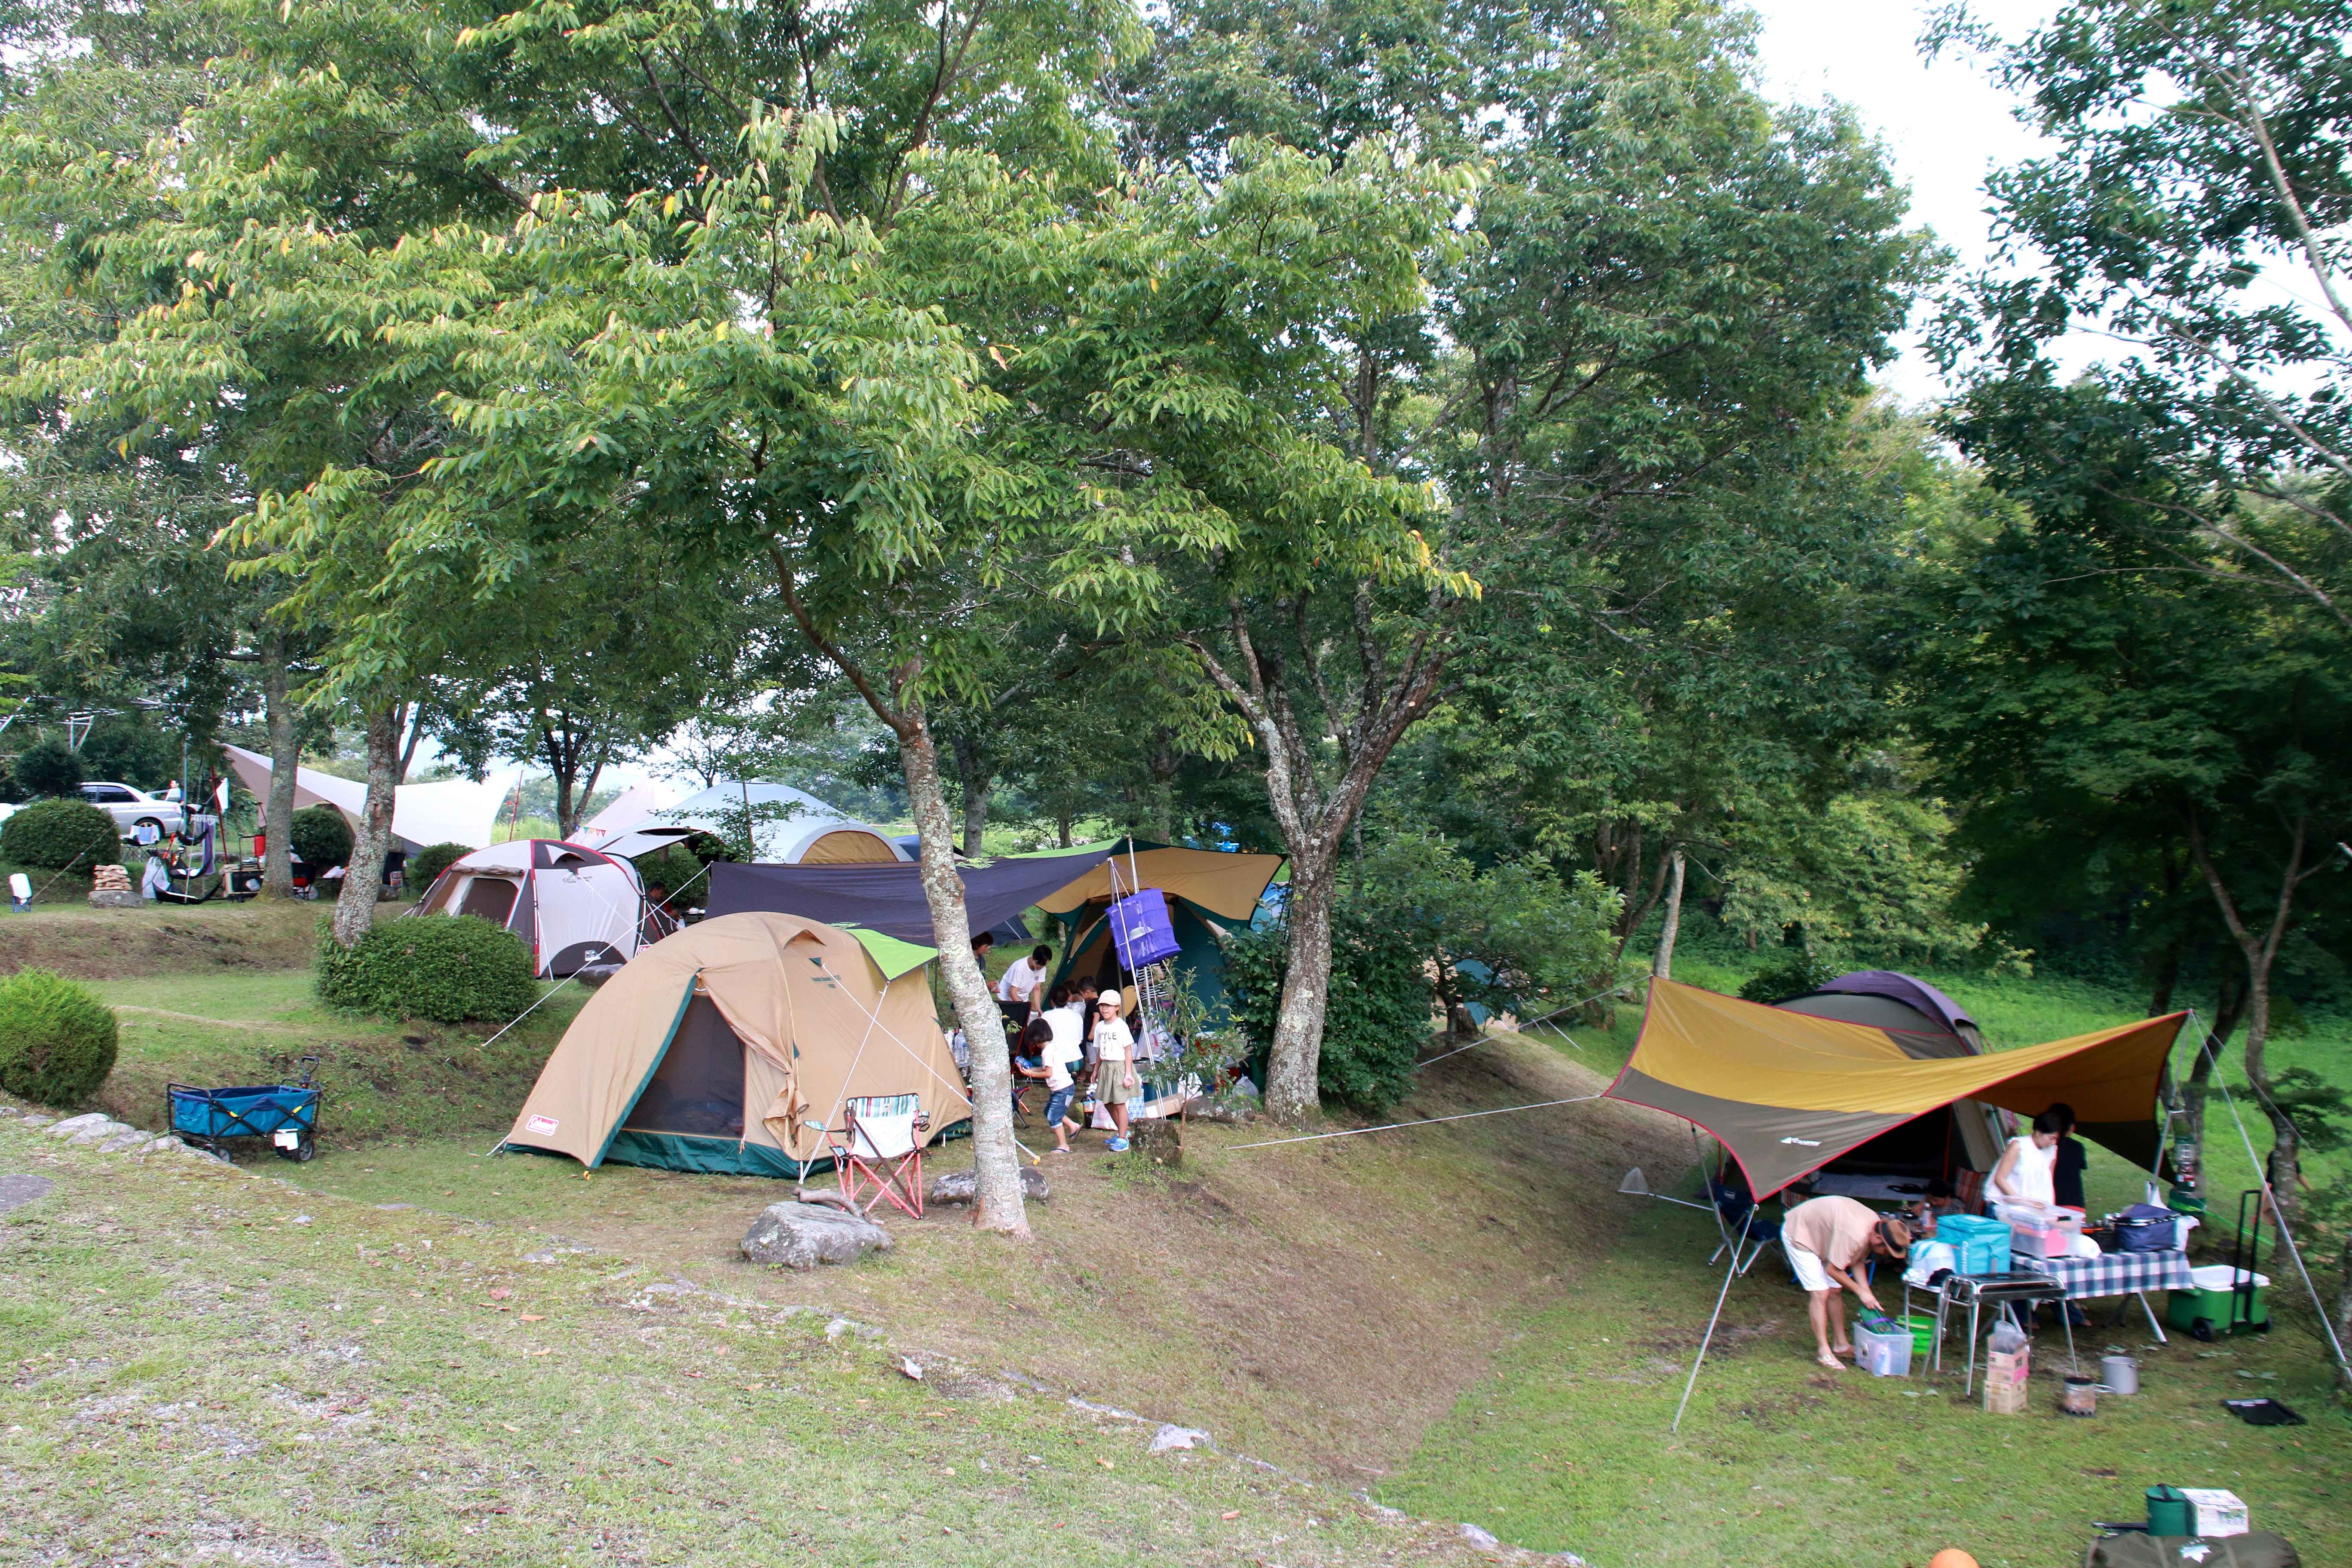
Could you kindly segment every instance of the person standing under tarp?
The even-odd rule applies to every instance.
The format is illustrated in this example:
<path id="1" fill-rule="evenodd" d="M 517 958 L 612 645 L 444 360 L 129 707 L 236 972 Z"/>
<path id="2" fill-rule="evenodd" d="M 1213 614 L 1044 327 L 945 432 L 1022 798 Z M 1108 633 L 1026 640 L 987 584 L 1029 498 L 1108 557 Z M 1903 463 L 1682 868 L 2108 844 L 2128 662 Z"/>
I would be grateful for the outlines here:
<path id="1" fill-rule="evenodd" d="M 1095 1040 L 1097 1066 L 1096 1087 L 1098 1097 L 1110 1112 L 1116 1127 L 1105 1148 L 1115 1153 L 1129 1149 L 1129 1115 L 1128 1103 L 1139 1087 L 1134 1062 L 1134 1038 L 1119 1010 L 1121 998 L 1118 991 L 1105 991 L 1097 996 Z"/>
<path id="2" fill-rule="evenodd" d="M 1001 1011 L 1016 1030 L 1026 1026 L 1036 1010 L 1035 1004 L 1047 977 L 1053 950 L 1042 944 L 1035 947 L 1026 959 L 1014 961 L 1001 976 L 993 991 Z"/>
<path id="3" fill-rule="evenodd" d="M 1800 1285 L 1809 1295 L 1808 1314 L 1816 1337 L 1818 1363 L 1833 1370 L 1843 1369 L 1840 1357 L 1854 1353 L 1843 1321 L 1843 1291 L 1851 1289 L 1867 1309 L 1884 1310 L 1861 1271 L 1872 1256 L 1899 1259 L 1908 1252 L 1911 1237 L 1907 1226 L 1899 1219 L 1884 1218 L 1862 1203 L 1847 1196 L 1815 1197 L 1789 1211 L 1781 1227 L 1782 1245 Z"/>

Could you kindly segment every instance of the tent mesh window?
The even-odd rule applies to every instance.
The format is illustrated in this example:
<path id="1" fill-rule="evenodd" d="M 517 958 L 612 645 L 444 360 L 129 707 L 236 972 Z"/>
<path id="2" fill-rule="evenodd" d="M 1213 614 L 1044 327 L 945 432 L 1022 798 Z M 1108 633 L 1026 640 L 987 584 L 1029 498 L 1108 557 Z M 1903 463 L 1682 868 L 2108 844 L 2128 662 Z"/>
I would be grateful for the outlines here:
<path id="1" fill-rule="evenodd" d="M 744 1047 L 709 998 L 698 994 L 693 997 L 662 1061 L 623 1124 L 626 1131 L 740 1139 L 744 1129 Z"/>
<path id="2" fill-rule="evenodd" d="M 507 879 L 493 877 L 477 877 L 470 882 L 459 910 L 459 914 L 478 916 L 501 927 L 506 925 L 511 915 L 518 896 L 519 883 Z"/>

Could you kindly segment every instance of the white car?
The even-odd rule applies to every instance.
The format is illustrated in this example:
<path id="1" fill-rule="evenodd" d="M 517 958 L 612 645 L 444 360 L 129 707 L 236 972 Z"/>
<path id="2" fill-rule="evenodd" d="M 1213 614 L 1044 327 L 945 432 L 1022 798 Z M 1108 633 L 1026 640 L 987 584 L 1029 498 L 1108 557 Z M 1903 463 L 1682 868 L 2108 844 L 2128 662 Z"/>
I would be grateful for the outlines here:
<path id="1" fill-rule="evenodd" d="M 152 823 L 159 837 L 175 830 L 183 821 L 183 806 L 178 801 L 150 795 L 121 783 L 86 782 L 79 787 L 82 799 L 108 813 L 123 837 L 131 837 L 142 823 Z"/>

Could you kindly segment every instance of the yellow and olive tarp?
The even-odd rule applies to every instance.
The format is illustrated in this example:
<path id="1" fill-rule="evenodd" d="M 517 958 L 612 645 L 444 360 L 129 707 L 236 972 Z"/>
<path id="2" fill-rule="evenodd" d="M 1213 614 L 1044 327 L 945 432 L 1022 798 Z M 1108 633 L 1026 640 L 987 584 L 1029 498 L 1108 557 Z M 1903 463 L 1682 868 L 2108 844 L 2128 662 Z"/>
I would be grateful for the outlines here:
<path id="1" fill-rule="evenodd" d="M 2152 1170 L 2162 1144 L 2157 1107 L 2166 1063 L 2185 1014 L 2176 1014 L 2020 1049 L 1957 1058 L 1913 1059 L 1881 1029 L 1752 1004 L 1666 980 L 1655 980 L 1634 1052 L 1607 1096 L 1687 1119 L 1727 1145 L 1760 1199 L 1895 1126 L 1968 1098 L 2031 1116 L 2061 1100 L 2074 1107 L 2079 1134 Z"/>

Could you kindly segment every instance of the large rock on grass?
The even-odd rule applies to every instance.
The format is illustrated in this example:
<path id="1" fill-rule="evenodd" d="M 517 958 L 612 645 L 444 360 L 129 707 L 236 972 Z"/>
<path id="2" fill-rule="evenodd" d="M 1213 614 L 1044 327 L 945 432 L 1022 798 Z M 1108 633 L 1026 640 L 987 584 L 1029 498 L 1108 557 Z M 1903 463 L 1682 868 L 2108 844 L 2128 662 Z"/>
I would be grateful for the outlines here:
<path id="1" fill-rule="evenodd" d="M 743 1254 L 753 1261 L 806 1270 L 821 1264 L 851 1264 L 869 1250 L 887 1249 L 893 1245 L 887 1232 L 872 1221 L 833 1206 L 788 1201 L 771 1205 L 757 1217 L 740 1245 Z"/>
<path id="2" fill-rule="evenodd" d="M 924 1199 L 926 1205 L 971 1205 L 976 1201 L 976 1173 L 971 1169 L 945 1173 L 932 1178 L 927 1186 Z M 1044 1201 L 1049 1198 L 1048 1184 L 1042 1172 L 1033 1166 L 1023 1166 L 1020 1173 L 1024 1201 Z"/>

